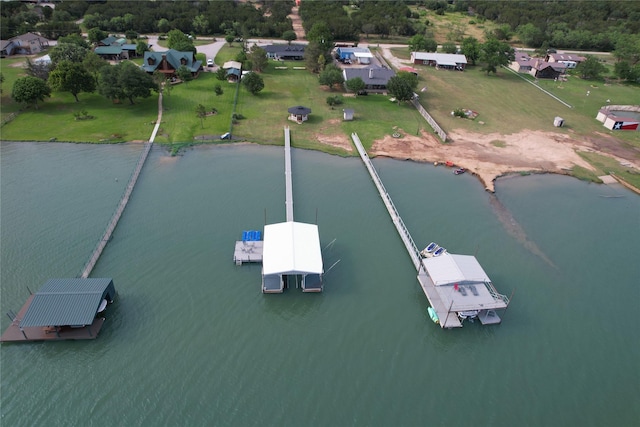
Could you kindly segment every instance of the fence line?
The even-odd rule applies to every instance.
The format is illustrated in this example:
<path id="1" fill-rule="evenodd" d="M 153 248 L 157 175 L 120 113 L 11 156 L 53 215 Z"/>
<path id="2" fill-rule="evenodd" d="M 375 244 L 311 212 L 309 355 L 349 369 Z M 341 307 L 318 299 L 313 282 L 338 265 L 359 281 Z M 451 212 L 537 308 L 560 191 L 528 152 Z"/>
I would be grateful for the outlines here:
<path id="1" fill-rule="evenodd" d="M 445 143 L 447 139 L 447 135 L 444 131 L 418 101 L 418 95 L 414 94 L 415 96 L 411 101 L 414 106 L 418 111 L 425 119 L 431 126 L 441 139 Z"/>
<path id="2" fill-rule="evenodd" d="M 570 105 L 548 91 L 544 89 L 535 83 L 527 79 L 509 67 L 503 66 L 502 67 L 515 74 L 522 79 L 537 88 L 543 92 L 556 100 L 569 108 L 574 108 Z"/>

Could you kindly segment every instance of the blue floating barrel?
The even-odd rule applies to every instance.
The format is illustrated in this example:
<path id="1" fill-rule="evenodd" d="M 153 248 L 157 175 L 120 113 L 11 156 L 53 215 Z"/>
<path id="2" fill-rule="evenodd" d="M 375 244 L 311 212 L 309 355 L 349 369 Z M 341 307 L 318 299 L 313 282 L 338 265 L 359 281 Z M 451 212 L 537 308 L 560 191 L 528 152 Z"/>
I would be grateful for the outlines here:
<path id="1" fill-rule="evenodd" d="M 246 241 L 249 240 L 249 232 L 247 231 L 243 231 L 242 237 L 242 241 Z"/>
<path id="2" fill-rule="evenodd" d="M 259 241 L 261 240 L 261 231 L 256 231 L 256 239 L 254 240 Z"/>

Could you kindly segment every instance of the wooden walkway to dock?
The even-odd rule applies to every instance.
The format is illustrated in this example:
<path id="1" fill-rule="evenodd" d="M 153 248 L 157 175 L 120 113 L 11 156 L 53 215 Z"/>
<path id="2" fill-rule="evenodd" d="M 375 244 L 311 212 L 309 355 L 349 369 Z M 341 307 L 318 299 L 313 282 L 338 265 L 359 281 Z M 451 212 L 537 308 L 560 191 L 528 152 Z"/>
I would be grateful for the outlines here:
<path id="1" fill-rule="evenodd" d="M 163 99 L 162 92 L 160 92 L 158 102 L 158 116 L 151 136 L 148 142 L 146 142 L 133 172 L 130 178 L 124 193 L 117 208 L 108 224 L 102 237 L 94 249 L 91 256 L 85 265 L 80 276 L 82 278 L 88 278 L 107 244 L 111 238 L 120 218 L 126 207 L 152 146 L 160 126 L 162 118 L 162 101 Z"/>
<path id="2" fill-rule="evenodd" d="M 418 280 L 427 298 L 437 314 L 442 328 L 463 327 L 456 313 L 450 313 L 449 308 L 445 305 L 435 287 L 434 283 L 423 268 L 419 251 L 393 203 L 364 148 L 357 134 L 353 132 L 352 139 L 379 192 L 381 197 L 400 236 L 418 273 Z"/>
<path id="3" fill-rule="evenodd" d="M 362 144 L 357 134 L 352 132 L 351 137 L 366 167 L 370 174 L 373 181 L 376 186 L 383 201 L 398 232 L 400 237 L 406 248 L 417 271 L 421 270 L 421 259 L 419 254 L 419 250 L 415 244 L 407 228 L 401 218 L 390 196 L 386 190 Z"/>
<path id="4" fill-rule="evenodd" d="M 292 182 L 291 159 L 291 154 L 290 131 L 289 127 L 285 125 L 284 129 L 285 145 L 285 180 L 286 192 L 285 196 L 286 214 L 286 222 L 294 222 L 293 197 Z"/>

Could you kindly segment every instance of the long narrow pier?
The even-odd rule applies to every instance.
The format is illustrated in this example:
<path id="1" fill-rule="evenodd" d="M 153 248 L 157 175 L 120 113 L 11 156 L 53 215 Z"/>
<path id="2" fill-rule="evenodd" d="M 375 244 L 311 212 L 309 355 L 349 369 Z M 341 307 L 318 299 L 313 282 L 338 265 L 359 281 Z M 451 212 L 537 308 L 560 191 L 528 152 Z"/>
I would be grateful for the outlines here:
<path id="1" fill-rule="evenodd" d="M 462 325 L 456 315 L 449 313 L 448 307 L 442 301 L 433 283 L 422 266 L 419 250 L 415 244 L 407 228 L 404 224 L 400 216 L 366 152 L 357 134 L 352 132 L 351 137 L 359 153 L 375 184 L 395 226 L 409 254 L 418 274 L 418 280 L 427 298 L 438 315 L 441 320 L 441 327 L 446 328 L 461 327 Z"/>
<path id="2" fill-rule="evenodd" d="M 90 258 L 82 271 L 81 278 L 88 278 L 98 260 L 111 237 L 116 227 L 121 216 L 124 211 L 132 193 L 143 166 L 148 156 L 148 154 L 153 144 L 152 142 L 147 142 L 141 154 L 133 173 L 130 178 L 129 182 L 117 208 L 114 213 L 102 237 L 95 248 Z"/>
<path id="3" fill-rule="evenodd" d="M 286 196 L 285 200 L 286 210 L 286 222 L 294 222 L 293 197 L 292 182 L 291 159 L 291 154 L 290 131 L 289 127 L 285 125 L 284 129 L 285 145 L 285 176 Z"/>
<path id="4" fill-rule="evenodd" d="M 94 249 L 91 256 L 85 265 L 80 276 L 82 278 L 88 278 L 107 244 L 111 238 L 121 216 L 124 211 L 137 182 L 139 176 L 148 156 L 160 126 L 162 118 L 162 106 L 163 96 L 161 91 L 158 100 L 158 116 L 151 136 L 148 142 L 147 141 L 141 153 L 133 173 L 130 178 L 124 193 L 119 204 L 106 228 L 102 237 Z"/>
<path id="5" fill-rule="evenodd" d="M 351 137 L 362 159 L 374 182 L 396 228 L 408 252 L 417 271 L 421 270 L 421 264 L 419 250 L 415 244 L 407 228 L 401 218 L 390 196 L 386 190 L 358 136 L 356 133 L 352 133 Z"/>

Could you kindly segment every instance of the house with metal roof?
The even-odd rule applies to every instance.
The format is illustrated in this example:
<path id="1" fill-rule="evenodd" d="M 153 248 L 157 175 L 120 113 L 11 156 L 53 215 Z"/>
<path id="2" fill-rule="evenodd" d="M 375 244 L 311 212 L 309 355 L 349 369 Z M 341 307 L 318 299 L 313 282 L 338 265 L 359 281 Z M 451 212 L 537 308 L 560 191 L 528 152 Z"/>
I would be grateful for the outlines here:
<path id="1" fill-rule="evenodd" d="M 102 326 L 105 319 L 97 314 L 105 310 L 106 306 L 114 300 L 116 293 L 112 278 L 74 278 L 72 279 L 51 279 L 46 282 L 39 291 L 31 295 L 21 310 L 12 320 L 12 324 L 2 336 L 0 341 L 23 341 L 46 340 L 75 339 L 92 339 L 96 337 Z"/>
<path id="2" fill-rule="evenodd" d="M 172 49 L 167 50 L 169 51 L 157 52 L 145 51 L 142 67 L 145 71 L 151 74 L 158 71 L 164 74 L 168 78 L 175 77 L 175 71 L 184 65 L 192 74 L 196 78 L 203 69 L 202 61 L 196 59 L 195 53 L 190 51 L 182 52 Z"/>
<path id="3" fill-rule="evenodd" d="M 431 52 L 411 52 L 411 62 L 415 64 L 419 64 L 433 66 L 437 69 L 443 69 L 464 71 L 467 64 L 466 56 L 462 54 L 451 54 Z"/>
<path id="4" fill-rule="evenodd" d="M 341 62 L 350 61 L 356 61 L 361 64 L 370 64 L 373 56 L 368 48 L 354 47 L 338 47 L 335 51 L 336 58 Z"/>
<path id="5" fill-rule="evenodd" d="M 278 60 L 300 60 L 304 59 L 305 45 L 297 44 L 272 44 L 270 45 L 266 45 L 261 47 L 267 52 L 267 57 L 271 59 Z"/>
<path id="6" fill-rule="evenodd" d="M 396 75 L 395 71 L 387 68 L 379 67 L 369 67 L 365 68 L 347 68 L 343 69 L 343 75 L 345 82 L 356 77 L 360 77 L 365 83 L 365 90 L 370 91 L 384 91 L 390 78 Z"/>

